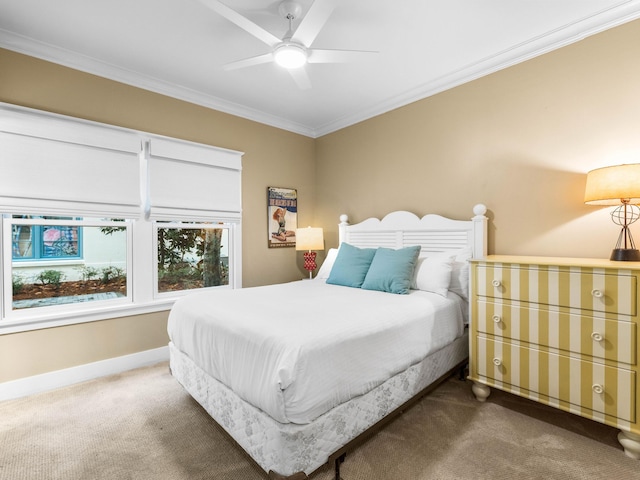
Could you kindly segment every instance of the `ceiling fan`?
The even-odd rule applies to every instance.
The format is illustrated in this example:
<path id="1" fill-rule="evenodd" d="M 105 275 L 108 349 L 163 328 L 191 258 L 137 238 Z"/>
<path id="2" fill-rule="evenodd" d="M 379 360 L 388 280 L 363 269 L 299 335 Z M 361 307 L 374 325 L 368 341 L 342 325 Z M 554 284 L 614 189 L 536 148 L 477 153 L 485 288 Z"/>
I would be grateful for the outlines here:
<path id="1" fill-rule="evenodd" d="M 217 0 L 198 0 L 203 4 L 213 10 L 266 44 L 271 48 L 270 52 L 233 62 L 222 66 L 226 71 L 253 66 L 274 61 L 279 65 L 287 69 L 301 90 L 311 88 L 311 82 L 303 66 L 307 63 L 345 63 L 378 52 L 349 50 L 333 50 L 310 48 L 313 42 L 340 0 L 315 0 L 294 31 L 292 28 L 293 22 L 301 16 L 302 6 L 294 0 L 283 0 L 279 5 L 278 11 L 289 23 L 289 28 L 282 40 L 221 2 Z"/>

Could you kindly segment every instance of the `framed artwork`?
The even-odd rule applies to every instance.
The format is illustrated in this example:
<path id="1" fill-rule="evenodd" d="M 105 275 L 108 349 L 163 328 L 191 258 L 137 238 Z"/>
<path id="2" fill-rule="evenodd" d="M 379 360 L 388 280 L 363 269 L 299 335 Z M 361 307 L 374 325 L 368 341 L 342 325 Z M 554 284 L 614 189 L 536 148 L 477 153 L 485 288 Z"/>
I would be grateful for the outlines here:
<path id="1" fill-rule="evenodd" d="M 268 187 L 268 244 L 269 248 L 290 247 L 295 247 L 296 241 L 295 233 L 297 228 L 297 189 L 274 187 Z"/>

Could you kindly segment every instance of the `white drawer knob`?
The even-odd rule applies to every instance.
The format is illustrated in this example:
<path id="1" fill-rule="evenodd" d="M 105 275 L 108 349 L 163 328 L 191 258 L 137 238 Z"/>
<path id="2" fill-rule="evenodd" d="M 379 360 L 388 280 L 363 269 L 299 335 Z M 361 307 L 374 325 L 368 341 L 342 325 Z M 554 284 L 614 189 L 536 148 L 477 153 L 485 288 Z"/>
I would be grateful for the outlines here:
<path id="1" fill-rule="evenodd" d="M 502 318 L 498 315 L 493 315 L 492 319 L 495 324 L 500 323 L 501 319 Z"/>
<path id="2" fill-rule="evenodd" d="M 601 394 L 604 393 L 604 389 L 602 385 L 598 384 L 594 384 L 592 387 L 593 392 L 597 394 Z"/>
<path id="3" fill-rule="evenodd" d="M 604 292 L 600 290 L 596 289 L 593 289 L 591 293 L 593 297 L 598 298 L 600 298 L 604 296 Z"/>
<path id="4" fill-rule="evenodd" d="M 500 287 L 501 285 L 501 281 L 497 279 L 495 279 L 492 281 L 492 285 L 495 287 Z"/>
<path id="5" fill-rule="evenodd" d="M 494 365 L 498 366 L 502 365 L 502 363 L 501 359 L 497 358 L 494 358 L 493 361 Z"/>
<path id="6" fill-rule="evenodd" d="M 591 335 L 591 337 L 594 341 L 599 342 L 603 341 L 604 337 L 603 335 L 597 332 L 593 332 Z"/>

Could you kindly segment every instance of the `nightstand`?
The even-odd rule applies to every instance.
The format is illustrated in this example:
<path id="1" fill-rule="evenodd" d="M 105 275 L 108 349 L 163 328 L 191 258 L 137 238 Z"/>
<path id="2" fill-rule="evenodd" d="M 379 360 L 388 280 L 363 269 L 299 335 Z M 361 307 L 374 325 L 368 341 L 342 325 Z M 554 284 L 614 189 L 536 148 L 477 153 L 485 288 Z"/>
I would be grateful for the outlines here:
<path id="1" fill-rule="evenodd" d="M 640 262 L 614 262 L 606 260 L 537 257 L 490 256 L 472 261 L 471 286 L 470 379 L 474 381 L 473 391 L 480 402 L 485 400 L 493 387 L 579 415 L 620 429 L 619 440 L 628 456 L 640 460 L 640 436 L 638 382 L 638 347 L 640 343 L 638 323 L 638 309 Z"/>

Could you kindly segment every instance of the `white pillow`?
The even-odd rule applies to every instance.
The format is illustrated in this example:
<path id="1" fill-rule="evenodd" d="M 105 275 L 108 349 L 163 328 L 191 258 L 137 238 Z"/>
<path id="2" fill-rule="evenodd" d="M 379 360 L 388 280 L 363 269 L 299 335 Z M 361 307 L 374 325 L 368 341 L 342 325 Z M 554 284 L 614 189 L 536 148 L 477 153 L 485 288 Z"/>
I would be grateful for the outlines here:
<path id="1" fill-rule="evenodd" d="M 471 248 L 466 248 L 456 251 L 455 252 L 455 257 L 452 266 L 451 280 L 450 283 L 449 290 L 459 295 L 466 300 L 469 301 L 469 278 L 470 270 L 469 261 L 472 256 Z"/>
<path id="2" fill-rule="evenodd" d="M 452 272 L 452 265 L 454 256 L 438 254 L 434 256 L 419 258 L 414 273 L 414 278 L 412 284 L 413 289 L 426 291 L 438 294 L 446 297 L 450 284 Z"/>
<path id="3" fill-rule="evenodd" d="M 324 281 L 328 278 L 332 268 L 338 252 L 338 248 L 329 249 L 325 258 L 315 278 L 316 280 L 320 280 Z"/>

